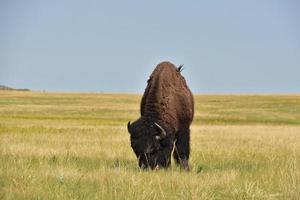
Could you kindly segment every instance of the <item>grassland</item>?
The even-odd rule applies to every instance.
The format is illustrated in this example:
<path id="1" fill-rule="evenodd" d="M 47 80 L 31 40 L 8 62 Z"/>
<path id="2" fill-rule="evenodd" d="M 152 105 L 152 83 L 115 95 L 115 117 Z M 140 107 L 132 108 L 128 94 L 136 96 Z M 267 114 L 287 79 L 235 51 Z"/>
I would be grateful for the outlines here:
<path id="1" fill-rule="evenodd" d="M 191 172 L 183 172 L 173 164 L 171 170 L 141 171 L 137 166 L 136 159 L 129 145 L 129 136 L 126 129 L 127 121 L 136 119 L 139 115 L 139 107 L 140 95 L 94 94 L 73 94 L 3 91 L 0 94 L 0 199 L 148 199 L 300 199 L 300 95 L 195 95 L 196 107 L 195 119 L 192 126 L 192 151 L 190 163 L 192 168 Z"/>

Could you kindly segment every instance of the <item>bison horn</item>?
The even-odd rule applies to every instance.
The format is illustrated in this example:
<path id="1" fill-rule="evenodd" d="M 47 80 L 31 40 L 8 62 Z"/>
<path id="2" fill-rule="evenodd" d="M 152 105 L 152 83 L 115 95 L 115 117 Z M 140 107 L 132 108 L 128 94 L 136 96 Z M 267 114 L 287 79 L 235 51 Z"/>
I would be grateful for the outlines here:
<path id="1" fill-rule="evenodd" d="M 130 124 L 131 126 L 130 120 L 127 125 L 128 132 L 130 133 Z"/>
<path id="2" fill-rule="evenodd" d="M 155 123 L 154 122 L 155 126 L 156 126 L 160 129 L 161 133 L 161 136 L 156 136 L 157 139 L 161 139 L 167 136 L 166 132 L 159 124 Z"/>

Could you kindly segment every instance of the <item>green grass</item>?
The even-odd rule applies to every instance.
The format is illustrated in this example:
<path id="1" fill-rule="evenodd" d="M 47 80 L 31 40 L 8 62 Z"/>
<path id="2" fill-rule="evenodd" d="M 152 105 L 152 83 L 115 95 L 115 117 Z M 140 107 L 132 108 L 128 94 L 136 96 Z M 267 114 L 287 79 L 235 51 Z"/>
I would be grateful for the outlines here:
<path id="1" fill-rule="evenodd" d="M 0 199 L 148 199 L 300 199 L 300 95 L 195 95 L 196 108 L 195 119 L 191 127 L 192 131 L 191 145 L 192 150 L 190 162 L 192 168 L 191 172 L 183 172 L 173 164 L 170 170 L 142 171 L 138 168 L 136 159 L 129 145 L 129 136 L 126 129 L 127 121 L 138 119 L 140 95 L 114 94 L 74 94 L 0 91 Z"/>

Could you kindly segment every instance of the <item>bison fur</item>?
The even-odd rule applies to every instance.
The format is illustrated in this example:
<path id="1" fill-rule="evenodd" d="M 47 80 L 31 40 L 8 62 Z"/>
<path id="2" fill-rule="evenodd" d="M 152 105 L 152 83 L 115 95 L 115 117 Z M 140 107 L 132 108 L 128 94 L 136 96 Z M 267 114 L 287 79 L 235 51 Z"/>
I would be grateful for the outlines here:
<path id="1" fill-rule="evenodd" d="M 149 168 L 153 169 L 161 167 L 166 168 L 170 166 L 171 162 L 171 156 L 172 152 L 176 163 L 185 169 L 189 169 L 188 161 L 190 152 L 190 126 L 192 122 L 194 113 L 194 102 L 192 93 L 188 87 L 184 78 L 181 74 L 182 66 L 177 67 L 173 64 L 169 62 L 162 62 L 156 66 L 149 79 L 148 83 L 141 101 L 140 110 L 141 117 L 132 123 L 128 122 L 127 126 L 130 136 L 131 146 L 138 159 L 139 166 L 142 168 Z"/>

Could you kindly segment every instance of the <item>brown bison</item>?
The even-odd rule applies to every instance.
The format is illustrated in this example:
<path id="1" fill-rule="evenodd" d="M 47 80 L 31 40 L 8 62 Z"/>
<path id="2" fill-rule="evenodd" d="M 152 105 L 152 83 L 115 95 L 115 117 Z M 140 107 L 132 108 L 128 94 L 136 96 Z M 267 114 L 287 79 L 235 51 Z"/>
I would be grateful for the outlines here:
<path id="1" fill-rule="evenodd" d="M 158 167 L 162 167 L 166 168 L 170 166 L 171 162 L 171 154 L 174 148 L 173 156 L 177 164 L 178 164 L 183 168 L 188 170 L 189 168 L 188 162 L 190 151 L 190 126 L 193 119 L 194 111 L 194 105 L 193 96 L 186 83 L 185 78 L 180 74 L 182 66 L 177 68 L 175 65 L 169 62 L 161 62 L 155 69 L 149 78 L 148 83 L 141 101 L 141 117 L 133 123 L 128 122 L 127 127 L 130 134 L 131 146 L 138 159 L 139 166 L 142 168 L 149 168 L 153 169 Z"/>

